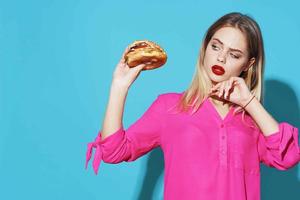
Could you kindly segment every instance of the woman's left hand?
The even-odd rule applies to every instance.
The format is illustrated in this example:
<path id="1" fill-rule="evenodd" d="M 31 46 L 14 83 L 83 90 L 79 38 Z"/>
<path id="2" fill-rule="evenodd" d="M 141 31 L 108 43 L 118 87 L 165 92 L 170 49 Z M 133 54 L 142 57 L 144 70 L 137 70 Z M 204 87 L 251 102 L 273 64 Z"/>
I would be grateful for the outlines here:
<path id="1" fill-rule="evenodd" d="M 227 80 L 218 83 L 213 87 L 212 87 L 210 91 L 209 96 L 211 96 L 215 95 L 226 100 L 239 105 L 244 106 L 251 98 L 253 96 L 249 90 L 243 78 L 239 77 L 232 77 Z"/>

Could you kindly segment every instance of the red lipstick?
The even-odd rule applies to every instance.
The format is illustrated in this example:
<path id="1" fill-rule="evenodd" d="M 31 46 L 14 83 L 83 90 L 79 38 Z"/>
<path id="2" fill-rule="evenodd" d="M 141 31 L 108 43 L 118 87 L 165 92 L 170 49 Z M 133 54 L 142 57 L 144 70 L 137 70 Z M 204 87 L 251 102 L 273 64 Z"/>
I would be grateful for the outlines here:
<path id="1" fill-rule="evenodd" d="M 225 69 L 221 66 L 217 65 L 213 65 L 212 68 L 213 73 L 215 73 L 217 75 L 223 75 L 225 73 Z"/>

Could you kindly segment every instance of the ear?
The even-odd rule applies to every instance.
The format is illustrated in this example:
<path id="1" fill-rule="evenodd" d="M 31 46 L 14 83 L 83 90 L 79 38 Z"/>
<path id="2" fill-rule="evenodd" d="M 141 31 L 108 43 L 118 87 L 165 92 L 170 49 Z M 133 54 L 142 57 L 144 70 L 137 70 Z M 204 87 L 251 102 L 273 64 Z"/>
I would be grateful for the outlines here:
<path id="1" fill-rule="evenodd" d="M 248 62 L 248 64 L 243 71 L 247 71 L 250 67 L 252 67 L 255 62 L 255 58 L 253 56 Z"/>

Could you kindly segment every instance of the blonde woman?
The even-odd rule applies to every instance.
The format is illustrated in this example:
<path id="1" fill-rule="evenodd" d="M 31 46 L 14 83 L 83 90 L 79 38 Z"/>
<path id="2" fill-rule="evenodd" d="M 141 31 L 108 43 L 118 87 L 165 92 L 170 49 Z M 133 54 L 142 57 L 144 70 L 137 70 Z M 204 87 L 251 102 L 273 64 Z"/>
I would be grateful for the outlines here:
<path id="1" fill-rule="evenodd" d="M 191 84 L 185 91 L 160 94 L 141 117 L 125 131 L 122 124 L 122 117 L 125 99 L 128 90 L 145 65 L 140 65 L 134 68 L 129 68 L 124 62 L 123 56 L 114 72 L 109 99 L 102 130 L 97 136 L 94 142 L 88 144 L 86 168 L 91 157 L 92 149 L 96 148 L 96 153 L 92 164 L 96 174 L 101 161 L 108 163 L 118 163 L 124 161 L 128 162 L 133 161 L 155 148 L 160 147 L 164 154 L 165 167 L 164 188 L 164 200 L 196 199 L 215 200 L 248 200 L 260 200 L 260 162 L 280 170 L 286 170 L 296 165 L 300 159 L 300 150 L 298 142 L 298 128 L 286 122 L 277 122 L 262 105 L 262 98 L 264 63 L 264 52 L 263 39 L 259 26 L 252 17 L 234 11 L 223 16 L 210 26 L 204 37 L 194 75 Z"/>

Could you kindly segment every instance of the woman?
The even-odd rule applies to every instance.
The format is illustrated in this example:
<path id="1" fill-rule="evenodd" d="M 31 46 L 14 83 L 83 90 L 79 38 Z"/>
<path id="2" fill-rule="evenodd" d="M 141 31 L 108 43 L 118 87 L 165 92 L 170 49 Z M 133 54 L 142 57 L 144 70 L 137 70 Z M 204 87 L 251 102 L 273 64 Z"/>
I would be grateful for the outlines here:
<path id="1" fill-rule="evenodd" d="M 164 199 L 170 200 L 183 199 L 227 200 L 260 199 L 260 162 L 280 170 L 286 170 L 296 165 L 300 159 L 300 149 L 298 143 L 298 129 L 287 122 L 278 123 L 265 109 L 261 104 L 262 100 L 261 96 L 263 87 L 264 51 L 262 35 L 258 24 L 249 16 L 234 12 L 225 15 L 219 19 L 208 29 L 201 47 L 195 73 L 190 86 L 186 91 L 179 93 L 173 92 L 160 94 L 139 120 L 130 126 L 127 130 L 123 130 L 122 119 L 123 109 L 127 91 L 145 65 L 140 65 L 134 68 L 129 68 L 124 62 L 123 55 L 114 72 L 108 105 L 102 129 L 97 136 L 94 142 L 88 144 L 86 168 L 92 152 L 92 148 L 97 148 L 93 164 L 96 175 L 101 160 L 108 163 L 116 163 L 133 161 L 155 148 L 160 146 L 163 150 L 165 163 L 164 192 Z"/>

